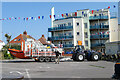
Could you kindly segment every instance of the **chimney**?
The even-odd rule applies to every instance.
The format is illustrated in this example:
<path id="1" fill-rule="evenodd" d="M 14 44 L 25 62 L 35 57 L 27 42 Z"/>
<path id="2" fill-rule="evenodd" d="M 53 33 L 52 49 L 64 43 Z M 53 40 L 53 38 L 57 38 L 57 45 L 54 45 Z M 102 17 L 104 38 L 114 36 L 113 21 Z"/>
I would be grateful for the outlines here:
<path id="1" fill-rule="evenodd" d="M 27 35 L 27 32 L 25 31 L 22 33 L 25 35 Z"/>
<path id="2" fill-rule="evenodd" d="M 44 35 L 41 36 L 44 37 Z"/>

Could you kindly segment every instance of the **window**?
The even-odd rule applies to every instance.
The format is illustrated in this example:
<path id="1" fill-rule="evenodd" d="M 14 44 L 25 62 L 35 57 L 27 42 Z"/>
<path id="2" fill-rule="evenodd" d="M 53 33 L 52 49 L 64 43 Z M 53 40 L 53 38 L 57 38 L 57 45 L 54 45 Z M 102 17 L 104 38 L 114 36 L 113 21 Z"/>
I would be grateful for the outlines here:
<path id="1" fill-rule="evenodd" d="M 65 26 L 66 26 L 66 24 L 62 24 Z"/>
<path id="2" fill-rule="evenodd" d="M 87 17 L 87 14 L 84 14 L 84 17 Z"/>
<path id="3" fill-rule="evenodd" d="M 21 39 L 18 39 L 19 42 Z"/>
<path id="4" fill-rule="evenodd" d="M 109 49 L 109 52 L 111 52 L 111 49 Z"/>
<path id="5" fill-rule="evenodd" d="M 68 26 L 71 26 L 71 23 L 68 23 Z"/>
<path id="6" fill-rule="evenodd" d="M 71 35 L 71 33 L 68 34 Z"/>
<path id="7" fill-rule="evenodd" d="M 13 40 L 16 41 L 17 41 L 17 39 Z"/>
<path id="8" fill-rule="evenodd" d="M 62 27 L 65 25 L 61 24 Z"/>
<path id="9" fill-rule="evenodd" d="M 63 43 L 66 44 L 66 42 Z"/>
<path id="10" fill-rule="evenodd" d="M 79 32 L 77 32 L 77 35 L 79 35 Z"/>
<path id="11" fill-rule="evenodd" d="M 88 38 L 88 34 L 89 33 L 85 32 L 85 38 Z"/>
<path id="12" fill-rule="evenodd" d="M 86 39 L 85 44 L 85 46 L 88 46 L 88 41 Z"/>
<path id="13" fill-rule="evenodd" d="M 120 45 L 118 47 L 120 52 Z"/>
<path id="14" fill-rule="evenodd" d="M 10 49 L 22 50 L 21 49 L 21 44 L 19 43 L 13 43 L 11 44 L 10 45 Z"/>
<path id="15" fill-rule="evenodd" d="M 66 36 L 66 33 L 63 34 Z"/>
<path id="16" fill-rule="evenodd" d="M 69 44 L 72 44 L 72 42 L 69 42 Z"/>
<path id="17" fill-rule="evenodd" d="M 93 16 L 96 17 L 96 14 Z"/>
<path id="18" fill-rule="evenodd" d="M 79 23 L 77 23 L 77 26 L 79 26 Z"/>
<path id="19" fill-rule="evenodd" d="M 87 23 L 84 23 L 84 27 L 87 28 Z"/>

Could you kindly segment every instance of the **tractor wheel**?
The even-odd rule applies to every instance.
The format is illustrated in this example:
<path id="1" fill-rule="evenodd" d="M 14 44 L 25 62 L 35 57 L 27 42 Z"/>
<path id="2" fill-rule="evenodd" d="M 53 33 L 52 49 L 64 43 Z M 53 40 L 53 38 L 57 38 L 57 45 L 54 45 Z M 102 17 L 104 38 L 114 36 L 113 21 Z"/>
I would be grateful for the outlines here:
<path id="1" fill-rule="evenodd" d="M 73 54 L 72 57 L 73 61 L 76 61 L 76 54 Z"/>
<path id="2" fill-rule="evenodd" d="M 83 54 L 78 53 L 76 56 L 76 60 L 79 61 L 84 61 L 85 57 Z"/>
<path id="3" fill-rule="evenodd" d="M 44 60 L 44 57 L 40 57 L 39 60 L 41 62 L 45 61 Z"/>
<path id="4" fill-rule="evenodd" d="M 99 59 L 99 55 L 97 53 L 93 53 L 91 57 L 92 60 L 94 61 L 98 61 Z"/>
<path id="5" fill-rule="evenodd" d="M 45 62 L 50 62 L 50 58 L 48 57 L 46 57 L 45 60 Z"/>
<path id="6" fill-rule="evenodd" d="M 55 62 L 55 57 L 51 57 L 50 60 L 51 62 Z"/>

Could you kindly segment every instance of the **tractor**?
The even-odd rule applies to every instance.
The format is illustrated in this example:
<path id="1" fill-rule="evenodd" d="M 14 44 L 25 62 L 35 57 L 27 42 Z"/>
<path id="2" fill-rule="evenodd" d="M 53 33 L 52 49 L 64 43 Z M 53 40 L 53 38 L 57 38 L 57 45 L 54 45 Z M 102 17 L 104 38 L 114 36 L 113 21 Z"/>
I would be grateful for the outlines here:
<path id="1" fill-rule="evenodd" d="M 89 61 L 97 61 L 101 59 L 102 54 L 99 52 L 97 52 L 93 50 L 86 50 L 85 51 L 84 46 L 80 45 L 79 45 L 75 46 L 75 47 L 73 51 L 72 59 L 75 61 L 84 61 L 86 59 Z"/>

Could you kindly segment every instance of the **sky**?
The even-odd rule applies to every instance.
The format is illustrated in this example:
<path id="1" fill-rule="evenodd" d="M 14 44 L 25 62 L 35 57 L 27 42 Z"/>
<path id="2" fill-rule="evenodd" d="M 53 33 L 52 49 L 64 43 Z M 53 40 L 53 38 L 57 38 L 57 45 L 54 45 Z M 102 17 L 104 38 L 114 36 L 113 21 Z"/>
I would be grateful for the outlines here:
<path id="1" fill-rule="evenodd" d="M 46 38 L 49 36 L 51 35 L 49 34 L 48 36 L 48 28 L 52 27 L 51 26 L 51 20 L 49 16 L 51 13 L 51 8 L 54 7 L 55 9 L 55 15 L 60 15 L 59 19 L 60 17 L 61 19 L 61 14 L 66 13 L 76 12 L 77 10 L 86 9 L 94 10 L 108 8 L 109 5 L 110 7 L 110 11 L 111 13 L 116 12 L 117 14 L 118 7 L 118 3 L 116 2 L 3 2 L 2 5 L 2 18 L 3 18 L 20 17 L 20 19 L 13 20 L 15 19 L 9 20 L 2 20 L 2 39 L 5 43 L 6 42 L 6 38 L 4 36 L 5 33 L 9 33 L 7 34 L 12 35 L 12 39 L 16 37 L 20 34 L 21 34 L 26 30 L 28 34 L 29 35 L 30 35 L 36 39 L 38 39 L 44 34 Z M 21 18 L 25 18 L 27 17 L 32 17 L 37 18 L 37 20 L 31 20 L 25 21 Z M 38 21 L 38 16 L 44 16 L 44 19 L 39 19 Z M 115 4 L 116 8 L 113 7 Z M 57 17 L 56 18 L 57 20 Z"/>

